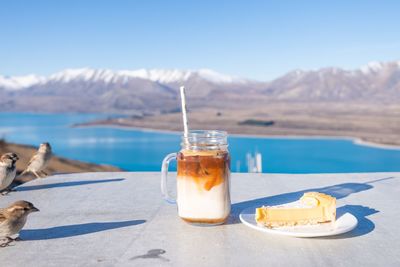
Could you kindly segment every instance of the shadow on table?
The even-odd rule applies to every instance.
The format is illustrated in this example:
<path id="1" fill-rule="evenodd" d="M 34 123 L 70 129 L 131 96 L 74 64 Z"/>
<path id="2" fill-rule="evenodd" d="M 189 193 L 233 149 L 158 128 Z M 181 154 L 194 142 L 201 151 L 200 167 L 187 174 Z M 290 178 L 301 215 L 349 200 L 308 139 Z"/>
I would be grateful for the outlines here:
<path id="1" fill-rule="evenodd" d="M 315 191 L 331 195 L 337 199 L 341 199 L 358 192 L 369 190 L 373 188 L 371 184 L 395 178 L 396 177 L 387 177 L 363 183 L 345 183 L 319 188 L 314 188 L 293 192 L 287 193 L 261 198 L 246 201 L 233 204 L 230 217 L 227 224 L 235 224 L 240 223 L 239 215 L 241 211 L 249 207 L 255 207 L 265 205 L 271 206 L 284 204 L 289 202 L 293 202 L 301 198 L 302 195 L 306 192 Z M 377 210 L 357 205 L 347 205 L 337 209 L 338 217 L 346 212 L 349 212 L 356 216 L 359 222 L 357 228 L 351 232 L 355 236 L 359 236 L 371 232 L 374 228 L 373 222 L 364 217 L 379 212 Z"/>
<path id="2" fill-rule="evenodd" d="M 366 217 L 373 214 L 377 213 L 380 211 L 365 206 L 357 205 L 347 205 L 337 208 L 337 219 L 346 213 L 350 213 L 354 215 L 357 219 L 358 223 L 357 227 L 353 230 L 347 233 L 335 236 L 322 237 L 318 237 L 318 239 L 341 239 L 355 237 L 364 235 L 369 233 L 374 230 L 375 224 L 370 220 Z"/>
<path id="3" fill-rule="evenodd" d="M 23 241 L 37 240 L 43 240 L 63 238 L 89 234 L 108 230 L 126 227 L 142 224 L 146 222 L 145 220 L 129 220 L 131 221 L 109 222 L 100 222 L 80 224 L 60 226 L 50 228 L 40 229 L 34 229 L 22 230 L 19 235 Z"/>
<path id="4" fill-rule="evenodd" d="M 115 178 L 113 179 L 93 180 L 73 181 L 67 182 L 55 183 L 39 185 L 25 186 L 21 186 L 16 188 L 16 191 L 25 191 L 38 190 L 54 188 L 62 187 L 79 186 L 84 185 L 101 183 L 116 182 L 122 181 L 125 179 L 121 178 Z"/>

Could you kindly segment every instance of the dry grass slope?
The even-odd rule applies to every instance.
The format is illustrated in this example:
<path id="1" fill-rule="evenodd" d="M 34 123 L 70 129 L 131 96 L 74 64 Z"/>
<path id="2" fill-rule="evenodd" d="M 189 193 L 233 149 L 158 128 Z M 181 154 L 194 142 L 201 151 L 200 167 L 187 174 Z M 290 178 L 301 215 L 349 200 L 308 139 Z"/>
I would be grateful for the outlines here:
<path id="1" fill-rule="evenodd" d="M 50 174 L 63 173 L 93 172 L 109 172 L 122 171 L 119 168 L 107 165 L 100 165 L 83 162 L 75 160 L 72 160 L 56 156 L 53 156 L 46 170 L 46 172 Z M 36 151 L 36 148 L 31 146 L 8 143 L 4 140 L 0 138 L 0 154 L 9 152 L 13 152 L 17 154 L 20 159 L 17 163 L 17 174 L 21 173 L 27 165 L 30 159 Z M 15 181 L 15 185 L 29 181 L 35 178 L 33 175 L 28 174 L 21 177 L 17 177 Z"/>

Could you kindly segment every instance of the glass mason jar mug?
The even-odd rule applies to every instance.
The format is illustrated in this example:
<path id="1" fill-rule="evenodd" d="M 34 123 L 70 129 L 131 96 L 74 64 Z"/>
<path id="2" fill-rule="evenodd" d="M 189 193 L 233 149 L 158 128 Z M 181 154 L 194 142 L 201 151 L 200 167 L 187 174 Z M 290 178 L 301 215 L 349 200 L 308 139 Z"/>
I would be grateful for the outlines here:
<path id="1" fill-rule="evenodd" d="M 230 198 L 230 156 L 228 150 L 227 133 L 222 131 L 199 131 L 190 131 L 186 137 L 182 135 L 181 151 L 177 153 L 171 153 L 165 157 L 162 164 L 161 177 L 161 190 L 164 197 L 168 202 L 177 204 L 178 208 L 178 213 L 181 218 L 189 223 L 215 225 L 224 223 L 227 219 L 229 215 L 231 207 Z M 176 201 L 168 194 L 167 185 L 167 177 L 169 162 L 174 159 L 177 160 L 177 197 Z"/>

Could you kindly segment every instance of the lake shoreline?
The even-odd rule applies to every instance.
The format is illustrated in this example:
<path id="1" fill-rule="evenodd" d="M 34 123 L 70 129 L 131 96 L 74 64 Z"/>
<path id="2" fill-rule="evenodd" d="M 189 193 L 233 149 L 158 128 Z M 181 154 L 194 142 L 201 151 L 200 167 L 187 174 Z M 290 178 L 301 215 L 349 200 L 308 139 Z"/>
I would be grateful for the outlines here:
<path id="1" fill-rule="evenodd" d="M 255 134 L 249 134 L 233 133 L 228 136 L 248 138 L 271 139 L 312 139 L 319 140 L 317 139 L 328 140 L 345 140 L 352 141 L 356 145 L 374 148 L 393 150 L 400 150 L 400 145 L 372 142 L 359 137 L 334 135 L 294 135 L 290 134 L 286 135 L 277 135 Z M 155 132 L 160 133 L 175 134 L 180 135 L 181 131 L 156 128 L 141 127 L 115 123 L 116 122 L 98 121 L 100 122 L 94 121 L 92 122 L 76 124 L 72 125 L 72 127 L 83 127 L 106 128 L 111 128 L 123 130 L 138 130 L 146 132 Z"/>
<path id="2" fill-rule="evenodd" d="M 160 117 L 155 116 L 115 118 L 107 121 L 107 117 L 95 116 L 88 116 L 84 114 L 68 115 L 13 115 L 5 114 L 0 119 L 2 123 L 0 130 L 7 141 L 19 144 L 27 144 L 28 151 L 12 151 L 25 158 L 17 164 L 19 173 L 23 169 L 41 142 L 50 141 L 57 156 L 62 156 L 64 160 L 52 163 L 63 164 L 70 159 L 99 164 L 105 163 L 129 171 L 159 171 L 163 158 L 172 151 L 179 149 L 182 121 L 180 114 L 169 114 Z M 274 126 L 243 126 L 234 121 L 227 120 L 229 114 L 218 116 L 211 112 L 196 115 L 192 111 L 189 123 L 190 129 L 216 129 L 227 130 L 231 135 L 230 141 L 233 171 L 247 172 L 247 155 L 259 151 L 263 156 L 263 171 L 274 173 L 334 173 L 399 171 L 400 150 L 390 150 L 383 146 L 378 149 L 353 144 L 360 141 L 347 136 L 371 137 L 383 142 L 392 140 L 376 133 L 356 128 L 357 132 L 344 131 L 334 125 L 329 130 L 304 123 L 297 124 L 297 128 L 286 129 L 283 121 L 275 120 Z M 50 174 L 66 172 L 99 172 L 98 165 L 88 166 L 75 162 L 67 167 L 70 169 L 61 170 L 60 166 L 53 166 L 46 172 Z M 98 123 L 100 119 L 108 123 Z M 91 127 L 76 127 L 85 125 Z M 80 169 L 71 170 L 72 167 Z M 395 135 L 393 140 L 397 141 Z"/>

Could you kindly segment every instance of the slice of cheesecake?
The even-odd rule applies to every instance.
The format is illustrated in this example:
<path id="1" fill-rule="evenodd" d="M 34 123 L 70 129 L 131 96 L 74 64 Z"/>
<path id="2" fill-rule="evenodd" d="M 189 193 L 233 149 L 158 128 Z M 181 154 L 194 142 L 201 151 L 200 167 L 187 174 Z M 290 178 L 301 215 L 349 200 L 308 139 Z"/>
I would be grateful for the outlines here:
<path id="1" fill-rule="evenodd" d="M 336 218 L 336 199 L 329 195 L 316 192 L 307 192 L 297 201 L 288 205 L 274 206 L 269 207 L 265 206 L 256 209 L 255 218 L 256 222 L 260 225 L 263 225 L 270 228 L 274 227 L 313 224 L 328 222 L 334 222 Z"/>

